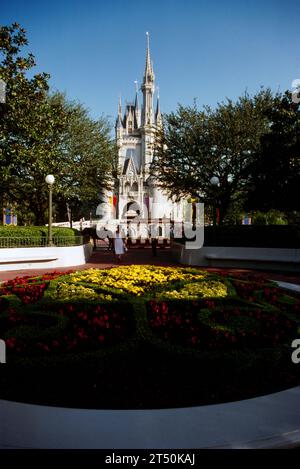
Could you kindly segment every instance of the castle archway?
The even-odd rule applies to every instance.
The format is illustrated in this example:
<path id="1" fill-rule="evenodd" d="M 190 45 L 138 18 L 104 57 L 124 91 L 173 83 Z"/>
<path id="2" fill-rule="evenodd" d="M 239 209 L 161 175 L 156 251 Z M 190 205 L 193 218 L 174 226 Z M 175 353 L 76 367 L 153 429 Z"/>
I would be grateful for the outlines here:
<path id="1" fill-rule="evenodd" d="M 127 203 L 126 203 L 123 209 L 122 215 L 122 219 L 131 219 L 135 218 L 140 217 L 141 213 L 141 209 L 139 204 L 135 201 L 131 201 Z"/>

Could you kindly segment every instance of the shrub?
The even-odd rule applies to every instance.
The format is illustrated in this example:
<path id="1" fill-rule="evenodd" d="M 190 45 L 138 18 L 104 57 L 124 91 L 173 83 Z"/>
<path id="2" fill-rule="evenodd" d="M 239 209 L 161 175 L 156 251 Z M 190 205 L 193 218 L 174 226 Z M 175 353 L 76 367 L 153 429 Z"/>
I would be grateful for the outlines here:
<path id="1" fill-rule="evenodd" d="M 218 226 L 215 230 L 213 226 L 205 227 L 204 246 L 219 246 L 242 247 L 258 247 L 281 248 L 300 248 L 300 226 L 294 225 L 236 225 L 234 226 Z"/>
<path id="2" fill-rule="evenodd" d="M 296 322 L 274 309 L 272 312 L 259 305 L 245 306 L 243 302 L 238 306 L 234 306 L 218 301 L 193 301 L 167 300 L 169 301 L 152 301 L 147 304 L 149 322 L 151 329 L 162 339 L 186 347 L 194 347 L 206 350 L 214 350 L 252 347 L 250 348 L 263 347 L 268 345 L 283 344 L 287 339 L 297 334 Z"/>
<path id="3" fill-rule="evenodd" d="M 253 214 L 251 218 L 252 218 L 252 223 L 255 225 L 287 225 L 287 221 L 283 213 L 275 210 L 269 210 L 271 211 L 265 213 L 263 212 L 258 211 Z"/>
<path id="4" fill-rule="evenodd" d="M 22 246 L 28 245 L 28 246 L 36 244 L 37 245 L 41 245 L 45 244 L 45 241 L 48 236 L 48 227 L 44 226 L 18 226 L 6 225 L 4 226 L 0 226 L 0 238 L 12 238 L 12 241 L 7 244 L 11 247 L 20 245 L 17 240 L 14 244 L 13 238 L 17 238 L 22 240 Z M 74 238 L 81 235 L 81 233 L 75 229 L 60 227 L 53 227 L 52 231 L 53 239 L 54 244 L 61 244 L 68 245 L 68 244 L 73 245 L 74 243 Z"/>
<path id="5" fill-rule="evenodd" d="M 0 237 L 28 237 L 41 236 L 46 237 L 48 234 L 48 226 L 21 226 L 5 225 L 0 227 Z M 73 237 L 78 235 L 81 233 L 77 230 L 72 228 L 58 227 L 53 227 L 52 231 L 54 236 L 59 238 L 60 237 L 66 237 L 70 236 Z"/>

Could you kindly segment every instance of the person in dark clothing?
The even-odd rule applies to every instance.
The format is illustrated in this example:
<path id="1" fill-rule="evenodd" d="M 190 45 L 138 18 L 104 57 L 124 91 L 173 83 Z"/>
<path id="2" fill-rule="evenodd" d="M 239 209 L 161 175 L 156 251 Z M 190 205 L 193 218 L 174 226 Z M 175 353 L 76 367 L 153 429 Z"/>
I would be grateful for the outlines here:
<path id="1" fill-rule="evenodd" d="M 108 241 L 108 246 L 107 251 L 114 251 L 114 244 L 113 235 L 112 231 L 104 227 Z"/>
<path id="2" fill-rule="evenodd" d="M 154 257 L 157 256 L 157 248 L 158 240 L 156 238 L 152 238 L 151 240 L 152 254 Z"/>
<path id="3" fill-rule="evenodd" d="M 154 224 L 155 225 L 151 225 L 150 230 L 150 236 L 151 242 L 152 254 L 154 257 L 157 256 L 158 235 L 158 226 Z"/>

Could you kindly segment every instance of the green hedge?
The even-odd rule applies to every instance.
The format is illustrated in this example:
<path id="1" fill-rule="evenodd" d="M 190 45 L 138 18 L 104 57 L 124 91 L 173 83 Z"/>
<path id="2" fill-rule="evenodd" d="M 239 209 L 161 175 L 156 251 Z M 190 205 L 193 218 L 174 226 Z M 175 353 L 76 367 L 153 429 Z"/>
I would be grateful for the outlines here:
<path id="1" fill-rule="evenodd" d="M 0 226 L 0 237 L 7 237 L 11 238 L 18 237 L 16 238 L 33 237 L 37 237 L 44 238 L 48 236 L 48 226 L 18 226 L 6 225 L 4 226 Z M 55 238 L 73 237 L 78 236 L 82 233 L 76 230 L 71 228 L 57 227 L 53 227 L 52 231 L 54 239 Z"/>
<path id="2" fill-rule="evenodd" d="M 47 245 L 48 229 L 46 226 L 0 226 L 0 248 L 11 248 L 45 246 Z M 82 240 L 81 233 L 74 229 L 58 227 L 53 227 L 52 233 L 54 246 L 72 246 L 81 244 Z"/>
<path id="3" fill-rule="evenodd" d="M 254 247 L 285 248 L 300 248 L 300 226 L 292 225 L 268 225 L 264 226 L 256 225 L 238 225 L 234 226 L 225 226 L 217 227 L 215 234 L 214 231 L 214 227 L 210 226 L 205 228 L 204 246 L 215 246 Z"/>
<path id="4" fill-rule="evenodd" d="M 205 227 L 204 240 L 204 246 L 216 246 L 239 247 L 255 247 L 278 248 L 300 248 L 300 225 L 234 225 L 232 226 L 209 226 Z M 176 242 L 184 243 L 189 240 L 182 238 L 180 239 L 176 239 Z"/>

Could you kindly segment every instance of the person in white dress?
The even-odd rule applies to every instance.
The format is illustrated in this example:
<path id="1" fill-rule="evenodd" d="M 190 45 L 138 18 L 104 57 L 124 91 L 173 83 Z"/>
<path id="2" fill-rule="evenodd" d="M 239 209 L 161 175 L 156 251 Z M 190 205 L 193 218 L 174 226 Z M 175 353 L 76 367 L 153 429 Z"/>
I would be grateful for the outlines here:
<path id="1" fill-rule="evenodd" d="M 123 255 L 125 251 L 125 247 L 121 231 L 120 232 L 120 227 L 118 226 L 115 234 L 114 243 L 115 254 L 117 258 L 118 261 L 121 261 L 122 255 Z"/>

